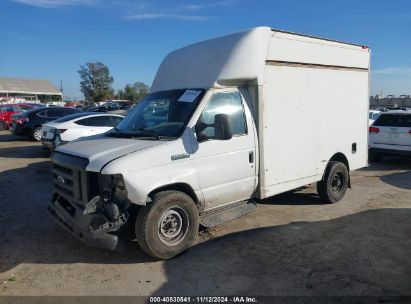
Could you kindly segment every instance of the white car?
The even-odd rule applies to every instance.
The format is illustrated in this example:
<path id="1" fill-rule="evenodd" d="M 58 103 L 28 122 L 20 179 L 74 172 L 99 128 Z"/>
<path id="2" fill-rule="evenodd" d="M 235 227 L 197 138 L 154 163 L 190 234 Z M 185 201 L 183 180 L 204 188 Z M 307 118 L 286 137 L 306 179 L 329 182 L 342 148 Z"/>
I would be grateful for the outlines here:
<path id="1" fill-rule="evenodd" d="M 41 140 L 43 145 L 44 146 L 52 150 L 63 144 L 77 139 L 83 137 L 105 133 L 118 125 L 123 120 L 124 116 L 115 114 L 101 113 L 90 113 L 84 112 L 63 117 L 48 123 L 42 125 L 42 136 Z"/>
<path id="2" fill-rule="evenodd" d="M 382 112 L 377 110 L 369 110 L 369 125 L 370 127 L 379 116 Z"/>
<path id="3" fill-rule="evenodd" d="M 382 160 L 383 155 L 389 154 L 406 155 L 411 155 L 411 111 L 400 111 L 391 111 L 382 113 L 377 119 L 369 128 L 369 160 L 372 162 L 377 162 Z"/>

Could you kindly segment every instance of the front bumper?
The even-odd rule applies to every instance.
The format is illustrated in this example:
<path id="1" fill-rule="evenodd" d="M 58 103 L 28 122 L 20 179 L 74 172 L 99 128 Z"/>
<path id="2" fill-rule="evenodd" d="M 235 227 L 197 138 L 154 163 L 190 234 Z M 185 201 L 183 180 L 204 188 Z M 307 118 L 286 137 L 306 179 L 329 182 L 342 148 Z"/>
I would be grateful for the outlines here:
<path id="1" fill-rule="evenodd" d="M 119 245 L 119 239 L 115 232 L 119 230 L 122 225 L 127 221 L 128 215 L 123 215 L 116 220 L 111 222 L 107 220 L 102 213 L 92 212 L 85 207 L 81 207 L 74 203 L 71 203 L 61 196 L 57 194 L 55 194 L 52 201 L 48 206 L 48 211 L 64 229 L 86 244 L 93 247 L 111 250 L 117 250 Z"/>

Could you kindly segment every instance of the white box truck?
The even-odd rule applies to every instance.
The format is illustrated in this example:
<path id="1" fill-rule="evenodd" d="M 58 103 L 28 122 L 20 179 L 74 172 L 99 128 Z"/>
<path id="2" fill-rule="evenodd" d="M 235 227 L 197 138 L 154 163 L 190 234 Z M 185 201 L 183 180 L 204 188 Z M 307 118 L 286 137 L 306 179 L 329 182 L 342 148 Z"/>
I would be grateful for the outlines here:
<path id="1" fill-rule="evenodd" d="M 52 171 L 55 193 L 48 209 L 63 227 L 89 245 L 113 249 L 117 247 L 122 229 L 131 227 L 141 248 L 154 257 L 168 259 L 188 248 L 195 238 L 200 224 L 209 227 L 231 220 L 255 210 L 256 201 L 312 183 L 317 183 L 318 193 L 323 203 L 334 203 L 342 199 L 350 182 L 349 171 L 367 166 L 368 114 L 370 52 L 369 47 L 276 30 L 266 27 L 259 27 L 242 32 L 197 43 L 177 50 L 167 55 L 159 68 L 149 93 L 126 117 L 118 127 L 103 135 L 81 139 L 58 148 L 52 156 Z"/>

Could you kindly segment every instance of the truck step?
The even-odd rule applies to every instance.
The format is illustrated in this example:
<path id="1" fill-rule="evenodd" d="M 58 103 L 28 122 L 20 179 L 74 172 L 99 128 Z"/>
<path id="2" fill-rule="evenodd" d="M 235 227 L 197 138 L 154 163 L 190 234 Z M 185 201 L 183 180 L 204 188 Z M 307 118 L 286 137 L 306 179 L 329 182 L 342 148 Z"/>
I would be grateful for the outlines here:
<path id="1" fill-rule="evenodd" d="M 257 206 L 255 202 L 251 201 L 243 201 L 237 203 L 226 206 L 200 214 L 200 224 L 208 228 L 221 224 L 225 222 L 230 221 L 252 212 L 256 210 Z"/>

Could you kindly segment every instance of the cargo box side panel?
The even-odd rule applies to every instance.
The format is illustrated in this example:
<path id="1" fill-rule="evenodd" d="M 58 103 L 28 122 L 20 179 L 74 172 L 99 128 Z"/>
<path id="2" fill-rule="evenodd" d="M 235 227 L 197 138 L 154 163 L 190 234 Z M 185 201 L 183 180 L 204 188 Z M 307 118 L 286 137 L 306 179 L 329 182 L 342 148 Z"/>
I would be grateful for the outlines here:
<path id="1" fill-rule="evenodd" d="M 348 159 L 351 170 L 367 166 L 367 151 L 368 71 L 362 70 L 339 69 L 315 67 L 303 67 L 296 65 L 286 65 L 266 64 L 265 81 L 263 92 L 263 101 L 259 108 L 259 123 L 260 145 L 260 197 L 263 198 L 296 188 L 317 181 L 321 179 L 327 163 L 335 153 L 342 152 Z M 354 143 L 356 147 L 356 152 L 351 151 Z"/>
<path id="2" fill-rule="evenodd" d="M 335 66 L 369 69 L 369 49 L 365 47 L 356 46 L 339 42 L 335 42 L 314 38 L 299 36 L 288 33 L 273 32 L 268 51 L 267 58 L 269 60 L 277 60 L 285 62 L 290 62 L 310 64 L 316 64 L 324 66 Z"/>

